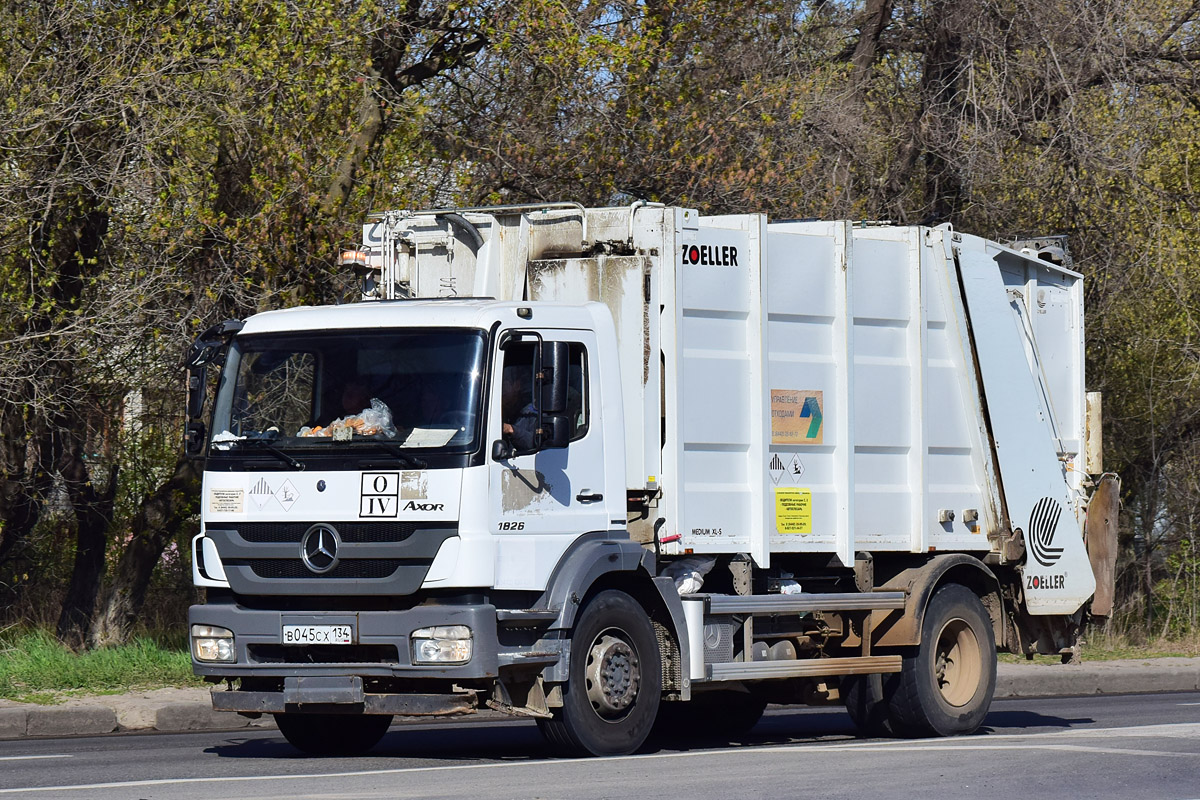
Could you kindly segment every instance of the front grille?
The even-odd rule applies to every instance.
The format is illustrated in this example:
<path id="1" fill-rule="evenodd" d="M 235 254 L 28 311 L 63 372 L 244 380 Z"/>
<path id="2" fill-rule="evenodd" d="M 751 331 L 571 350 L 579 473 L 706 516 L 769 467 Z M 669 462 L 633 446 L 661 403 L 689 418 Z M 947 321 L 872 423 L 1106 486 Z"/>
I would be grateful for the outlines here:
<path id="1" fill-rule="evenodd" d="M 300 559 L 254 559 L 252 560 L 231 560 L 228 566 L 248 566 L 258 578 L 277 579 L 377 579 L 391 577 L 399 567 L 405 563 L 405 559 L 378 559 L 341 561 L 332 571 L 324 573 L 312 573 Z"/>
<path id="2" fill-rule="evenodd" d="M 252 663 L 268 664 L 399 664 L 398 651 L 395 645 L 328 645 L 288 646 L 276 644 L 247 645 L 248 656 Z"/>
<path id="3" fill-rule="evenodd" d="M 340 561 L 336 567 L 325 573 L 310 572 L 301 557 L 301 542 L 314 523 L 309 520 L 244 523 L 225 528 L 207 530 L 206 535 L 214 541 L 224 563 L 231 590 L 238 595 L 351 595 L 409 595 L 420 587 L 435 557 L 446 540 L 457 535 L 457 525 L 452 522 L 333 522 L 345 547 L 336 548 Z"/>
<path id="4" fill-rule="evenodd" d="M 408 522 L 336 522 L 331 524 L 336 530 L 344 543 L 390 543 L 406 541 L 419 528 L 435 527 L 428 524 L 421 525 Z M 236 530 L 245 541 L 253 543 L 300 543 L 305 533 L 312 526 L 311 522 L 294 523 L 290 522 L 274 522 L 270 523 L 242 523 L 237 525 Z"/>

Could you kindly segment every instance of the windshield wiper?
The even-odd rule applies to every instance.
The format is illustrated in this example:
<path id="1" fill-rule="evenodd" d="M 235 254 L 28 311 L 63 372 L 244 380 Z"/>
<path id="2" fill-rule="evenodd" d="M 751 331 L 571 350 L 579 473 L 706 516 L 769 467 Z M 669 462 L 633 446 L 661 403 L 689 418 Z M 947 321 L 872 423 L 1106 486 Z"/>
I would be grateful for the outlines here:
<path id="1" fill-rule="evenodd" d="M 306 468 L 305 464 L 299 461 L 280 449 L 271 444 L 272 440 L 266 437 L 260 437 L 258 438 L 248 438 L 240 440 L 238 444 L 250 445 L 268 452 L 286 463 L 291 467 L 299 471 L 304 471 Z"/>
<path id="2" fill-rule="evenodd" d="M 384 441 L 374 440 L 369 443 L 375 445 L 397 459 L 403 464 L 418 469 L 424 469 L 428 466 L 426 461 L 416 456 L 404 453 L 400 448 L 393 444 Z"/>

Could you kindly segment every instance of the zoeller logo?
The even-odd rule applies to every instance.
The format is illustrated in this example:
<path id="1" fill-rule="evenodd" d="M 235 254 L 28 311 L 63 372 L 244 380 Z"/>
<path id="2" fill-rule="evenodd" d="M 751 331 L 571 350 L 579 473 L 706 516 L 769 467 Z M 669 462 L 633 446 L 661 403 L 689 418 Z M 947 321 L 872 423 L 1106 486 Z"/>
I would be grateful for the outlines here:
<path id="1" fill-rule="evenodd" d="M 682 249 L 682 260 L 684 264 L 689 264 L 705 266 L 715 266 L 738 267 L 738 250 L 737 246 L 717 245 L 693 245 L 683 244 Z"/>
<path id="2" fill-rule="evenodd" d="M 1054 499 L 1048 497 L 1040 499 L 1031 512 L 1029 524 L 1029 531 L 1026 537 L 1027 544 L 1036 561 L 1044 567 L 1052 566 L 1061 556 L 1064 548 L 1052 546 L 1058 522 L 1063 510 L 1062 506 Z"/>
<path id="3" fill-rule="evenodd" d="M 325 524 L 318 524 L 311 527 L 305 534 L 301 542 L 301 558 L 310 571 L 317 574 L 327 573 L 339 564 L 338 550 L 341 543 L 340 537 L 335 529 Z"/>
<path id="4" fill-rule="evenodd" d="M 419 503 L 410 500 L 403 508 L 404 511 L 412 511 L 435 512 L 442 511 L 445 505 L 441 503 Z"/>

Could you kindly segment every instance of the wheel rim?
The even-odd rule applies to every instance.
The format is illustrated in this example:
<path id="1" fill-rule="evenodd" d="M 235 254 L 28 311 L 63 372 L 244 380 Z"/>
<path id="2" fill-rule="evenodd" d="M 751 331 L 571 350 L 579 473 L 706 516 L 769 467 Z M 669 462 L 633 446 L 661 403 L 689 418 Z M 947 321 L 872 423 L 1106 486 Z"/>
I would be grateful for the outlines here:
<path id="1" fill-rule="evenodd" d="M 622 630 L 610 629 L 599 633 L 588 650 L 585 676 L 587 695 L 590 705 L 599 717 L 608 721 L 618 720 L 627 715 L 637 698 L 641 677 L 637 653 Z"/>
<path id="2" fill-rule="evenodd" d="M 939 634 L 934 659 L 934 678 L 943 700 L 953 707 L 963 707 L 976 695 L 983 669 L 983 662 L 977 637 L 967 621 L 956 618 L 946 622 Z"/>

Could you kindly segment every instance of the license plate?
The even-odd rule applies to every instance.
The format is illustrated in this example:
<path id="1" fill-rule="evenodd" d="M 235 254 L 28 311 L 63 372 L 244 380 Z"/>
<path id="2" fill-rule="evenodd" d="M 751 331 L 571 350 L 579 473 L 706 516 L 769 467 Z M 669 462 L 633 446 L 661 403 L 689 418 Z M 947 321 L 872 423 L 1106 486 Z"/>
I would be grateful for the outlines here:
<path id="1" fill-rule="evenodd" d="M 326 644 L 343 645 L 352 644 L 352 629 L 350 625 L 283 625 L 283 643 L 294 645 L 313 645 Z"/>

